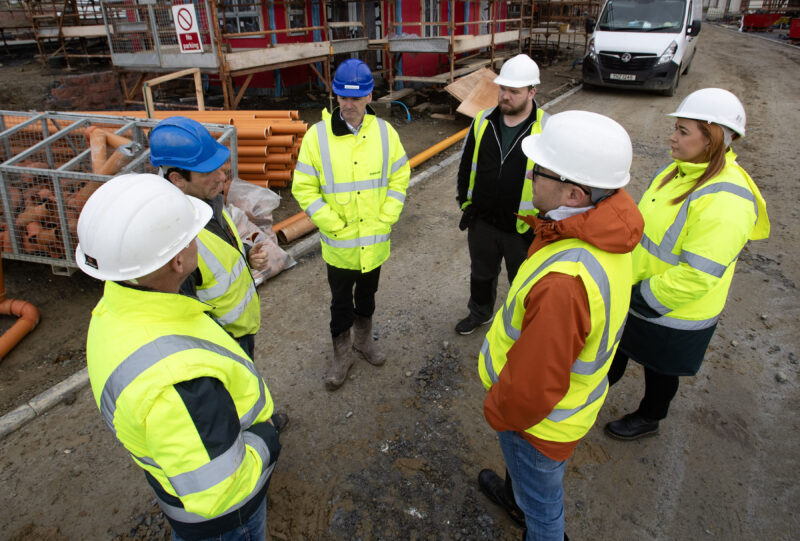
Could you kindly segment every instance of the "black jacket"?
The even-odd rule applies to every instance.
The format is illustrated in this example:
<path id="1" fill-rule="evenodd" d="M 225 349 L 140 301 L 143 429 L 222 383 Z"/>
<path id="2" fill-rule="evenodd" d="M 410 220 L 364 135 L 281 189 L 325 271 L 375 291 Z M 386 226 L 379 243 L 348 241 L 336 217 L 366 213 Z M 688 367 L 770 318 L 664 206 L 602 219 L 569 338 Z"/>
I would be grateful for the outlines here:
<path id="1" fill-rule="evenodd" d="M 526 168 L 527 159 L 521 148 L 521 140 L 529 134 L 537 116 L 537 107 L 534 100 L 532 113 L 523 123 L 511 148 L 505 156 L 501 156 L 500 127 L 502 116 L 498 106 L 488 117 L 489 125 L 484 132 L 479 149 L 475 183 L 473 190 L 471 205 L 476 216 L 503 231 L 516 232 L 516 213 L 519 209 L 520 200 Z M 473 122 L 465 141 L 458 174 L 458 188 L 457 199 L 460 205 L 466 201 L 475 142 Z"/>

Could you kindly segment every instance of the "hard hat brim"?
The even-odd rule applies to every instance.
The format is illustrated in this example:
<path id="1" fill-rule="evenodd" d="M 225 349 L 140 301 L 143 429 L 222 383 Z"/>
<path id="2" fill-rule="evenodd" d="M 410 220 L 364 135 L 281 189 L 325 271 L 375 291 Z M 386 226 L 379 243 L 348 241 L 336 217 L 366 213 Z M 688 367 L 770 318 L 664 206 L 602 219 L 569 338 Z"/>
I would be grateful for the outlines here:
<path id="1" fill-rule="evenodd" d="M 590 187 L 605 189 L 618 189 L 627 185 L 630 180 L 630 173 L 627 177 L 616 183 L 609 183 L 599 187 L 596 182 L 586 179 L 572 178 L 575 176 L 564 170 L 552 162 L 550 153 L 546 148 L 544 140 L 542 138 L 542 134 L 532 134 L 523 139 L 521 145 L 524 154 L 532 161 L 540 166 L 550 170 L 563 177 L 573 182 Z"/>
<path id="2" fill-rule="evenodd" d="M 210 220 L 213 214 L 212 208 L 205 202 L 195 197 L 186 195 L 195 209 L 195 220 L 186 237 L 187 242 L 176 246 L 176 248 L 166 253 L 157 261 L 149 266 L 140 267 L 136 272 L 122 273 L 112 273 L 104 272 L 87 264 L 87 258 L 82 249 L 80 244 L 76 247 L 75 256 L 76 263 L 80 270 L 96 279 L 104 281 L 124 281 L 143 277 L 157 270 L 190 244 Z"/>
<path id="3" fill-rule="evenodd" d="M 501 76 L 497 76 L 493 81 L 496 85 L 503 86 L 514 88 L 522 88 L 530 86 L 535 86 L 541 82 L 538 80 L 531 80 L 522 82 L 506 79 Z"/>
<path id="4" fill-rule="evenodd" d="M 210 173 L 220 168 L 227 162 L 230 157 L 230 149 L 218 142 L 215 142 L 216 147 L 214 155 L 188 170 L 200 173 Z"/>
<path id="5" fill-rule="evenodd" d="M 333 91 L 335 95 L 345 97 L 360 98 L 368 96 L 373 90 L 374 84 L 372 88 L 371 86 L 368 90 L 364 90 L 360 89 L 358 90 L 339 88 L 333 87 Z"/>
<path id="6" fill-rule="evenodd" d="M 695 120 L 718 124 L 718 125 L 727 127 L 742 137 L 745 137 L 745 130 L 746 129 L 720 123 L 716 118 L 710 115 L 700 113 L 684 112 L 677 112 L 678 111 L 666 115 L 670 117 L 690 119 Z"/>

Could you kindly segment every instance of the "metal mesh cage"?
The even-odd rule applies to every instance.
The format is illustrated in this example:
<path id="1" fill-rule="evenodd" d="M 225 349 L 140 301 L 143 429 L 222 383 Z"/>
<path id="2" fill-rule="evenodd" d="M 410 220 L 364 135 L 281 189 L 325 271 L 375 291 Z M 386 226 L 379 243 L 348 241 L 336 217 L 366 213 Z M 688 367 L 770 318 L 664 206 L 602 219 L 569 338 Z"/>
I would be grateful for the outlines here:
<path id="1" fill-rule="evenodd" d="M 69 272 L 76 267 L 74 253 L 77 242 L 77 223 L 80 212 L 89 196 L 105 181 L 118 174 L 137 172 L 158 173 L 150 164 L 148 140 L 150 130 L 159 120 L 62 113 L 44 113 L 0 111 L 0 192 L 0 248 L 5 258 L 50 264 L 55 272 Z M 235 128 L 231 126 L 205 124 L 217 141 L 231 148 L 232 159 L 226 172 L 229 180 L 237 174 Z"/>

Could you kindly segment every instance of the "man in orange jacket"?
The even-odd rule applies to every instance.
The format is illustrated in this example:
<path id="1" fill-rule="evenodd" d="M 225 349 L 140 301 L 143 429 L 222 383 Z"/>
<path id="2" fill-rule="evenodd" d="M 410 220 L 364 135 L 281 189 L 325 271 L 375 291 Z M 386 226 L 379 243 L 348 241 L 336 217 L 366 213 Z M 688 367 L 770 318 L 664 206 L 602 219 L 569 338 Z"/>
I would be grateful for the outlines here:
<path id="1" fill-rule="evenodd" d="M 480 490 L 516 518 L 524 518 L 527 540 L 561 541 L 564 537 L 563 476 L 566 461 L 595 420 L 609 387 L 606 376 L 625 321 L 632 282 L 631 253 L 640 240 L 644 223 L 635 203 L 622 187 L 628 183 L 632 149 L 626 130 L 609 118 L 584 111 L 569 111 L 552 116 L 540 134 L 526 137 L 522 144 L 525 154 L 537 164 L 532 172 L 534 205 L 539 211 L 538 217 L 523 217 L 536 235 L 512 285 L 506 302 L 495 317 L 480 353 L 479 373 L 488 392 L 484 404 L 484 417 L 498 434 L 513 492 L 491 469 L 479 472 Z"/>

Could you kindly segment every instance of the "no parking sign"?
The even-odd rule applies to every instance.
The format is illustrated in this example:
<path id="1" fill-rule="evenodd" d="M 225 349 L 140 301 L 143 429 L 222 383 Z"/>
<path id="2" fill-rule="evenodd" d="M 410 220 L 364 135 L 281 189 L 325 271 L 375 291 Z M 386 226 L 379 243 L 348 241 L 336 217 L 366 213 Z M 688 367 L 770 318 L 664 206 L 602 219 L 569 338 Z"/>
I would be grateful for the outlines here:
<path id="1" fill-rule="evenodd" d="M 202 53 L 203 49 L 197 22 L 197 18 L 194 4 L 172 5 L 173 18 L 180 48 L 182 53 Z"/>

